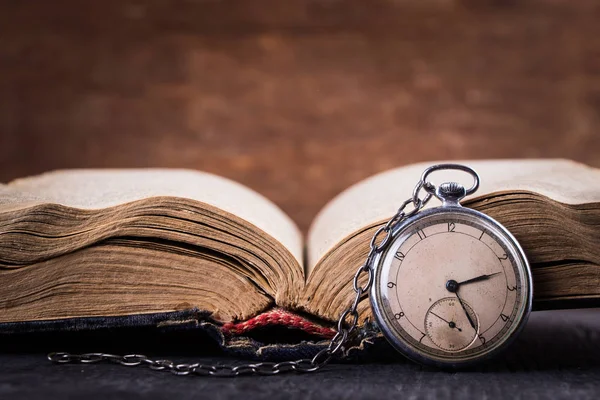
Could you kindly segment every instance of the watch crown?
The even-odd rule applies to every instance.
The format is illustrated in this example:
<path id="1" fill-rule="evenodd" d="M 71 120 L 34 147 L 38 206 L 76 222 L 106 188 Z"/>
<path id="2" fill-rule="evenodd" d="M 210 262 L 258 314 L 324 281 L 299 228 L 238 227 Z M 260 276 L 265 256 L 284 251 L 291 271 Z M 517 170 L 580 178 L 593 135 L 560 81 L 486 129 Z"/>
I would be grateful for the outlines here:
<path id="1" fill-rule="evenodd" d="M 454 195 L 459 195 L 465 191 L 463 190 L 465 190 L 463 186 L 456 182 L 445 182 L 447 183 L 442 183 L 440 186 L 440 192 L 445 194 Z"/>
<path id="2" fill-rule="evenodd" d="M 444 204 L 449 205 L 459 205 L 459 201 L 466 196 L 466 190 L 464 186 L 456 182 L 447 182 L 443 183 L 437 188 L 436 195 Z"/>

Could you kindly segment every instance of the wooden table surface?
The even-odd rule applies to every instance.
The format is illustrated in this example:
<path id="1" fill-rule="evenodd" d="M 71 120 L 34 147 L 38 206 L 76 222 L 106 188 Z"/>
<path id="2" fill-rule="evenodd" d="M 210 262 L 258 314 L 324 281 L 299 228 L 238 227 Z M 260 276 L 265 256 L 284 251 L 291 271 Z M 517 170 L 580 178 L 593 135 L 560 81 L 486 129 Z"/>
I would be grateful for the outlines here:
<path id="1" fill-rule="evenodd" d="M 425 160 L 506 157 L 568 157 L 600 167 L 600 5 L 595 0 L 497 1 L 463 1 L 253 0 L 44 1 L 4 1 L 0 5 L 0 177 L 3 181 L 56 168 L 91 167 L 183 167 L 209 171 L 237 180 L 264 194 L 285 209 L 304 231 L 321 206 L 347 186 L 384 169 Z"/>

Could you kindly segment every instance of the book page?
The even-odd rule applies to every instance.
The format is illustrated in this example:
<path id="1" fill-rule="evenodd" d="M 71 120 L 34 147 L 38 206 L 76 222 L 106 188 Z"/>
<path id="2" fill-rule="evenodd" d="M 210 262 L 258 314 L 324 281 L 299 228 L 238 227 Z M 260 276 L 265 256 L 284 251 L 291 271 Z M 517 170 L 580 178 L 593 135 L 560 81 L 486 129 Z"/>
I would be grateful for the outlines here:
<path id="1" fill-rule="evenodd" d="M 186 198 L 206 203 L 242 218 L 265 232 L 283 244 L 302 266 L 302 237 L 298 228 L 286 214 L 268 199 L 244 186 L 228 179 L 207 173 L 189 170 L 165 169 L 83 169 L 81 170 L 65 170 L 46 173 L 42 175 L 19 179 L 0 187 L 0 207 L 7 209 L 39 203 L 54 203 L 81 209 L 99 209 L 157 196 L 168 196 Z"/>
<path id="2" fill-rule="evenodd" d="M 358 183 L 345 190 L 326 205 L 314 220 L 309 231 L 307 244 L 308 248 L 307 277 L 323 256 L 343 239 L 365 227 L 391 218 L 403 201 L 409 198 L 423 171 L 428 167 L 443 162 L 425 162 L 395 169 L 381 173 Z M 445 161 L 453 163 L 464 164 L 474 169 L 480 176 L 480 188 L 471 198 L 477 198 L 493 192 L 525 190 L 535 192 L 566 204 L 580 204 L 600 202 L 600 170 L 567 160 L 533 160 L 522 160 Z M 436 185 L 449 181 L 458 181 L 468 188 L 472 185 L 472 179 L 469 174 L 461 171 L 439 171 L 432 174 L 429 179 Z M 434 207 L 440 204 L 434 197 L 426 207 Z"/>

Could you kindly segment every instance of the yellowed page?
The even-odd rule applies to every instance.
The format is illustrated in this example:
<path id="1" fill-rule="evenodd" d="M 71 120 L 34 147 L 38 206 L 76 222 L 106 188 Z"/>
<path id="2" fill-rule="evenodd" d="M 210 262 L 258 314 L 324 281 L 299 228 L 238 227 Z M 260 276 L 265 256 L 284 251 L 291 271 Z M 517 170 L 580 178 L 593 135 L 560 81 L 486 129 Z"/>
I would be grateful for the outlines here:
<path id="1" fill-rule="evenodd" d="M 265 232 L 283 244 L 302 266 L 302 237 L 296 225 L 281 209 L 261 195 L 238 183 L 212 174 L 188 170 L 164 169 L 115 169 L 89 170 L 83 169 L 55 171 L 32 177 L 19 179 L 0 187 L 0 204 L 7 208 L 18 207 L 28 203 L 54 203 L 76 208 L 89 209 L 99 209 L 156 196 L 167 196 L 187 198 L 206 203 L 242 218 Z"/>
<path id="2" fill-rule="evenodd" d="M 315 219 L 309 231 L 307 243 L 308 247 L 307 276 L 322 257 L 344 238 L 365 227 L 391 217 L 404 200 L 409 198 L 424 169 L 439 162 L 424 162 L 387 171 L 357 183 L 340 194 L 327 204 Z M 559 159 L 533 160 L 453 161 L 451 162 L 468 165 L 478 172 L 481 182 L 480 189 L 473 195 L 473 199 L 493 192 L 523 190 L 532 191 L 566 204 L 581 204 L 595 202 L 600 202 L 600 169 L 595 169 L 572 161 Z M 439 171 L 430 176 L 435 185 L 447 181 L 459 181 L 467 187 L 471 185 L 472 181 L 469 175 L 463 172 L 451 171 Z M 439 205 L 437 199 L 432 199 L 428 207 Z"/>

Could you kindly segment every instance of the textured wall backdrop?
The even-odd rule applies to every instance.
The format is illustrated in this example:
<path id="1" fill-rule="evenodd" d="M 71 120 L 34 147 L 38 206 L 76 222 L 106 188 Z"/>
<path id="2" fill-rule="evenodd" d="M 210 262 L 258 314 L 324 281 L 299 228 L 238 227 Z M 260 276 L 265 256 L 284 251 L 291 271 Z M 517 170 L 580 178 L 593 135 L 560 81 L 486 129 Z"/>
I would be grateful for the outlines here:
<path id="1" fill-rule="evenodd" d="M 569 157 L 600 167 L 600 8 L 597 1 L 471 1 L 237 0 L 165 0 L 43 1 L 26 0 L 0 2 L 0 179 L 4 181 L 50 169 L 78 167 L 185 167 L 209 171 L 239 180 L 272 199 L 293 217 L 304 230 L 327 200 L 354 182 L 385 169 L 422 160 L 503 157 Z"/>

